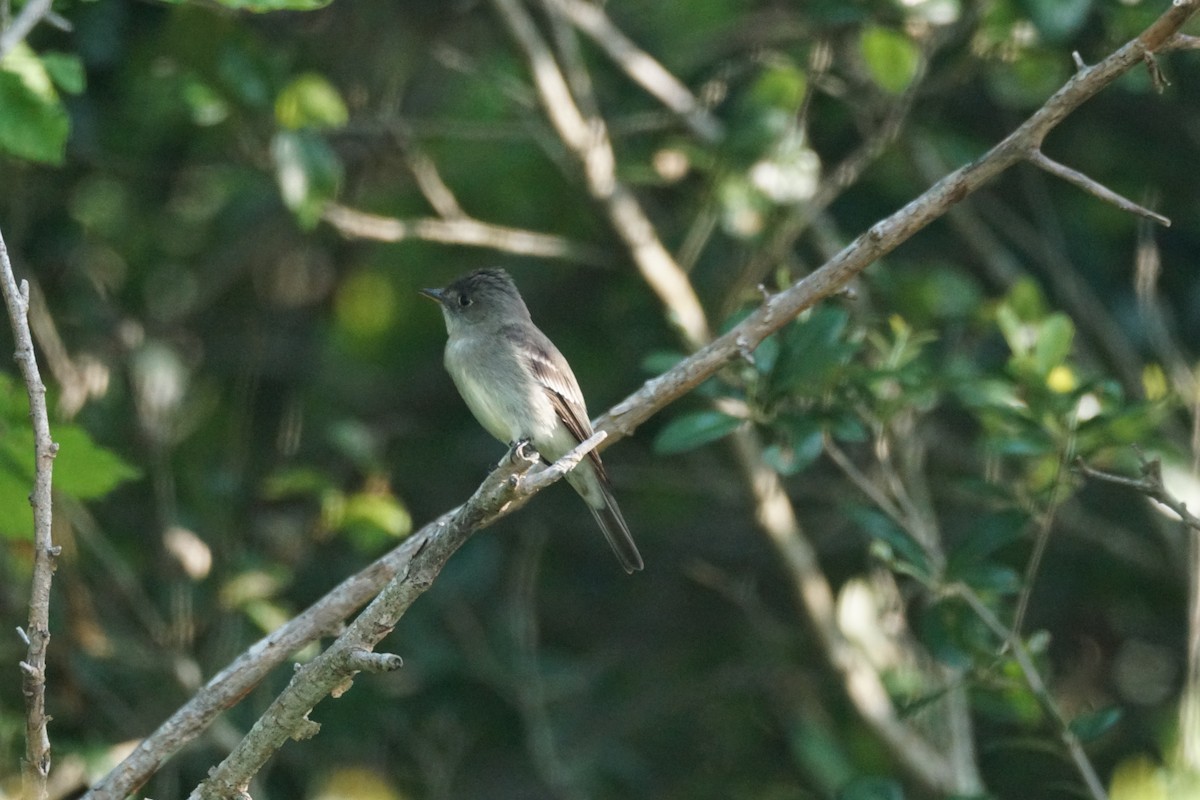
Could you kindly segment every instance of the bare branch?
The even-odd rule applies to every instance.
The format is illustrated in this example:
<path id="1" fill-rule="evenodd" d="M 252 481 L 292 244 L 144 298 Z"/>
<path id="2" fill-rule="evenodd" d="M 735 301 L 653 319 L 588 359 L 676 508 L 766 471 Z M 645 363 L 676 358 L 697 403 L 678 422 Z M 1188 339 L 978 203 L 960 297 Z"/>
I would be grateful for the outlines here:
<path id="1" fill-rule="evenodd" d="M 1200 36 L 1190 35 L 1179 33 L 1175 33 L 1157 52 L 1169 52 L 1179 50 L 1200 50 Z"/>
<path id="2" fill-rule="evenodd" d="M 28 282 L 23 280 L 18 288 L 4 239 L 0 234 L 0 291 L 3 295 L 16 346 L 15 357 L 24 379 L 28 395 L 34 439 L 35 477 L 30 500 L 33 512 L 34 561 L 31 584 L 28 626 L 23 635 L 29 642 L 27 658 L 21 663 L 23 690 L 26 700 L 26 748 L 23 766 L 24 796 L 30 800 L 43 800 L 47 795 L 47 783 L 51 762 L 51 751 L 45 702 L 46 654 L 50 638 L 49 624 L 50 590 L 58 549 L 52 541 L 52 467 L 58 446 L 51 438 L 46 401 L 46 388 L 41 378 L 29 325 L 30 291 Z"/>
<path id="3" fill-rule="evenodd" d="M 1139 453 L 1142 474 L 1140 478 L 1131 478 L 1101 471 L 1089 466 L 1081 460 L 1076 460 L 1075 466 L 1084 475 L 1090 478 L 1130 488 L 1166 506 L 1178 515 L 1187 526 L 1200 534 L 1200 519 L 1187 508 L 1186 504 L 1173 496 L 1166 488 L 1162 478 L 1161 461 L 1156 458 L 1149 460 Z"/>
<path id="4" fill-rule="evenodd" d="M 467 215 L 458 203 L 457 198 L 443 180 L 432 159 L 420 149 L 414 147 L 408 142 L 404 147 L 406 154 L 408 167 L 424 197 L 441 217 L 450 220 L 466 219 Z"/>
<path id="5" fill-rule="evenodd" d="M 322 219 L 335 227 L 343 236 L 385 242 L 398 242 L 411 239 L 454 245 L 488 248 L 518 255 L 567 260 L 602 266 L 605 262 L 602 252 L 557 236 L 496 225 L 465 217 L 444 219 L 430 218 L 403 220 L 371 214 L 337 204 L 329 204 L 322 213 Z"/>
<path id="6" fill-rule="evenodd" d="M 704 141 L 711 143 L 718 141 L 723 135 L 722 124 L 704 108 L 687 87 L 657 61 L 628 38 L 611 20 L 600 6 L 585 0 L 552 0 L 553 4 L 580 30 L 600 46 L 605 52 L 629 77 L 673 112 L 681 117 L 693 132 Z"/>
<path id="7" fill-rule="evenodd" d="M 348 670 L 378 673 L 395 671 L 403 666 L 403 660 L 399 655 L 386 653 L 375 653 L 368 650 L 351 650 L 346 653 L 346 666 Z"/>
<path id="8" fill-rule="evenodd" d="M 1035 166 L 1080 188 L 1086 192 L 1125 211 L 1151 220 L 1165 227 L 1169 227 L 1171 223 L 1168 218 L 1127 199 L 1080 172 L 1059 163 L 1046 156 L 1039 150 L 1035 150 L 1027 158 Z"/>

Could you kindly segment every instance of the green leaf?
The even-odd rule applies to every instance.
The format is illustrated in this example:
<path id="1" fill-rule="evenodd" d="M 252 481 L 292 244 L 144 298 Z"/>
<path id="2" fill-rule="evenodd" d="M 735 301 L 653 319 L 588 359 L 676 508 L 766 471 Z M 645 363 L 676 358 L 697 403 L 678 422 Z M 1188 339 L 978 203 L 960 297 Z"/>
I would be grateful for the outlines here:
<path id="1" fill-rule="evenodd" d="M 1028 515 L 1018 511 L 1004 511 L 983 516 L 969 530 L 965 538 L 950 550 L 947 559 L 947 569 L 948 577 L 959 577 L 958 572 L 970 566 L 982 563 L 997 551 L 1020 539 L 1029 521 Z"/>
<path id="2" fill-rule="evenodd" d="M 0 374 L 0 538 L 30 538 L 32 534 L 32 511 L 29 500 L 34 481 L 34 435 L 29 422 L 28 402 L 24 388 L 9 375 Z M 114 453 L 96 444 L 84 429 L 75 424 L 51 423 L 51 436 L 59 447 L 53 466 L 52 478 L 54 490 L 82 499 L 92 499 L 106 494 L 122 482 L 139 477 L 140 472 Z"/>
<path id="3" fill-rule="evenodd" d="M 1005 303 L 996 309 L 996 322 L 1010 349 L 1014 356 L 1020 357 L 1026 355 L 1030 349 L 1031 341 L 1034 337 L 1029 331 L 1029 325 L 1020 318 L 1017 313 L 1009 304 Z"/>
<path id="4" fill-rule="evenodd" d="M 96 444 L 84 430 L 76 425 L 61 425 L 52 426 L 52 436 L 60 448 L 54 463 L 53 480 L 55 488 L 80 499 L 89 499 L 103 496 L 123 482 L 140 477 L 140 472 L 114 453 Z"/>
<path id="5" fill-rule="evenodd" d="M 141 473 L 114 453 L 96 444 L 84 430 L 75 425 L 60 424 L 51 426 L 52 439 L 60 446 L 53 464 L 52 479 L 54 490 L 82 499 L 92 499 L 106 494 L 121 483 L 139 477 Z M 32 536 L 33 517 L 29 499 L 34 480 L 34 437 L 26 419 L 25 426 L 8 421 L 8 428 L 0 439 L 0 538 L 28 538 Z"/>
<path id="6" fill-rule="evenodd" d="M 23 42 L 9 54 L 0 65 L 0 147 L 18 157 L 42 163 L 59 164 L 63 161 L 69 128 L 69 119 L 54 89 L 50 76 L 42 62 Z"/>
<path id="7" fill-rule="evenodd" d="M 293 130 L 304 128 L 329 129 L 342 127 L 348 120 L 348 110 L 338 90 L 322 75 L 315 73 L 307 73 L 297 77 L 279 93 L 275 105 L 276 120 L 282 127 Z"/>
<path id="8" fill-rule="evenodd" d="M 704 410 L 684 414 L 673 419 L 660 430 L 654 441 L 654 450 L 660 454 L 675 454 L 694 449 L 722 438 L 740 426 L 744 421 L 715 410 Z"/>
<path id="9" fill-rule="evenodd" d="M 992 562 L 984 562 L 968 565 L 959 569 L 955 577 L 959 580 L 976 590 L 983 593 L 993 593 L 1003 595 L 1009 595 L 1017 593 L 1021 587 L 1021 578 L 1015 570 L 1005 565 Z"/>
<path id="10" fill-rule="evenodd" d="M 844 336 L 849 317 L 843 309 L 825 306 L 817 309 L 808 316 L 787 327 L 781 334 L 781 350 L 772 374 L 772 388 L 781 395 L 797 392 L 810 397 L 822 393 L 832 381 L 834 376 L 859 348 L 857 343 L 846 340 Z"/>
<path id="11" fill-rule="evenodd" d="M 770 107 L 791 112 L 798 108 L 804 97 L 807 89 L 807 78 L 804 72 L 795 65 L 781 60 L 777 63 L 773 63 L 756 79 L 750 93 L 750 100 L 759 107 Z"/>
<path id="12" fill-rule="evenodd" d="M 876 509 L 859 506 L 850 506 L 847 510 L 847 515 L 873 539 L 882 544 L 890 551 L 891 566 L 920 579 L 926 579 L 932 575 L 928 559 L 921 545 L 889 517 Z"/>
<path id="13" fill-rule="evenodd" d="M 764 452 L 764 458 L 771 467 L 783 475 L 793 475 L 810 465 L 822 454 L 824 446 L 824 428 L 818 421 L 808 418 L 788 418 L 777 428 L 786 436 L 786 441 L 769 445 Z"/>
<path id="14" fill-rule="evenodd" d="M 859 42 L 860 50 L 872 78 L 884 91 L 894 94 L 900 94 L 908 87 L 916 75 L 920 62 L 920 50 L 905 34 L 886 28 L 870 26 L 862 31 Z"/>
<path id="15" fill-rule="evenodd" d="M 42 52 L 41 60 L 46 71 L 56 86 L 63 91 L 69 94 L 80 94 L 86 87 L 86 78 L 81 59 L 75 54 L 56 52 Z"/>
<path id="16" fill-rule="evenodd" d="M 342 178 L 342 165 L 332 150 L 320 135 L 310 129 L 278 132 L 272 141 L 271 152 L 276 168 L 276 176 L 284 202 L 296 215 L 302 227 L 311 228 L 315 226 L 326 204 L 335 197 Z"/>
<path id="17" fill-rule="evenodd" d="M 1039 327 L 1036 341 L 1033 351 L 1034 366 L 1040 376 L 1047 376 L 1053 368 L 1063 363 L 1070 353 L 1074 334 L 1074 325 L 1070 318 L 1061 313 L 1055 313 L 1045 319 Z"/>
<path id="18" fill-rule="evenodd" d="M 411 515 L 395 496 L 387 492 L 373 491 L 361 491 L 345 497 L 337 504 L 341 512 L 341 518 L 335 527 L 344 533 L 359 550 L 369 552 L 388 545 L 391 541 L 408 535 L 412 529 Z"/>
<path id="19" fill-rule="evenodd" d="M 1123 717 L 1123 710 L 1119 707 L 1109 707 L 1079 715 L 1070 722 L 1069 727 L 1083 742 L 1095 740 L 1112 728 Z"/>

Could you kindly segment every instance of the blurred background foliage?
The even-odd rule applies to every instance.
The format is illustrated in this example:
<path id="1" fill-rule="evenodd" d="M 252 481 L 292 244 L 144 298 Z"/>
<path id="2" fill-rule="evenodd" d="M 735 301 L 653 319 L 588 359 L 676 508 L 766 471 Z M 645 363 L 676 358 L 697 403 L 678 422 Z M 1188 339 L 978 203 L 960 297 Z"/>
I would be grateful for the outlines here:
<path id="1" fill-rule="evenodd" d="M 1174 220 L 1157 229 L 1026 166 L 1015 170 L 869 270 L 846 296 L 811 310 L 605 456 L 648 570 L 624 577 L 571 492 L 556 489 L 468 543 L 385 644 L 406 659 L 400 673 L 358 678 L 351 693 L 318 706 L 319 737 L 284 747 L 253 789 L 255 798 L 895 798 L 925 795 L 860 721 L 797 611 L 791 577 L 755 521 L 754 501 L 725 437 L 743 425 L 756 428 L 838 595 L 838 620 L 880 673 L 906 721 L 936 729 L 942 695 L 959 692 L 969 703 L 967 743 L 989 797 L 1031 799 L 1081 796 L 1055 727 L 999 639 L 949 586 L 965 586 L 1024 638 L 1056 701 L 1117 798 L 1184 797 L 1197 786 L 1179 750 L 1178 708 L 1187 684 L 1188 536 L 1133 493 L 1082 481 L 1072 461 L 1136 475 L 1135 443 L 1162 458 L 1178 492 L 1195 485 L 1197 345 L 1200 340 L 1200 56 L 1185 52 L 1159 58 L 1171 86 L 1158 94 L 1146 70 L 1132 72 L 1063 123 L 1046 152 Z M 0 64 L 0 224 L 19 274 L 34 282 L 34 326 L 55 412 L 58 565 L 48 686 L 56 784 L 64 797 L 103 773 L 235 655 L 422 524 L 466 498 L 503 450 L 470 417 L 441 366 L 442 320 L 415 292 L 482 265 L 511 270 L 539 323 L 571 360 L 596 415 L 682 356 L 679 342 L 541 111 L 524 62 L 489 3 L 278 0 L 171 3 L 65 0 L 54 8 L 64 25 L 42 24 Z M 895 0 L 787 3 L 765 0 L 613 1 L 604 7 L 615 25 L 689 87 L 719 121 L 723 135 L 705 139 L 640 89 L 586 36 L 576 41 L 626 180 L 693 281 L 715 327 L 729 327 L 768 288 L 792 282 L 952 168 L 980 155 L 1070 77 L 1072 51 L 1099 60 L 1162 13 L 1166 0 Z M 8 631 L 24 622 L 28 584 L 30 446 L 23 390 L 10 365 L 0 380 L 0 614 Z M 539 258 L 447 240 L 411 226 L 404 241 L 383 244 L 339 231 L 331 207 L 411 221 L 467 218 L 556 237 L 557 257 Z M 284 667 L 144 786 L 145 797 L 183 797 L 262 712 L 292 671 Z M 0 796 L 14 796 L 24 730 L 16 668 L 0 684 Z M 22 658 L 16 636 L 1 636 L 0 662 Z"/>

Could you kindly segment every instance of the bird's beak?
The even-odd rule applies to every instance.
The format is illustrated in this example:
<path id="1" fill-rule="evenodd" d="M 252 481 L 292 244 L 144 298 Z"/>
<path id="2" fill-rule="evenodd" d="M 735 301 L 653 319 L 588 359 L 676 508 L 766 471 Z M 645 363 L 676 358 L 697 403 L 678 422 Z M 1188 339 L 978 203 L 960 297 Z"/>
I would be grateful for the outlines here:
<path id="1" fill-rule="evenodd" d="M 430 288 L 420 289 L 418 293 L 437 302 L 441 305 L 445 305 L 445 294 L 443 289 Z"/>

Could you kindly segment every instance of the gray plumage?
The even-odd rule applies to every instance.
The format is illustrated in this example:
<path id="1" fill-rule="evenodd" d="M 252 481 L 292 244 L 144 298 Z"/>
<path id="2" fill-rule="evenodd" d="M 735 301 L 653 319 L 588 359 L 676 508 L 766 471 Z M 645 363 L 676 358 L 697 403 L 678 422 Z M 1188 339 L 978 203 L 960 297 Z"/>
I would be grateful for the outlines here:
<path id="1" fill-rule="evenodd" d="M 444 363 L 462 397 L 480 424 L 497 439 L 510 445 L 527 439 L 547 462 L 554 462 L 593 434 L 581 389 L 567 361 L 549 339 L 536 327 L 524 302 L 510 276 L 501 269 L 485 269 L 466 274 L 443 289 L 426 289 L 421 292 L 440 304 L 448 332 Z M 564 477 L 588 505 L 619 562 L 629 572 L 643 569 L 643 561 L 616 502 L 600 457 L 594 450 Z"/>

